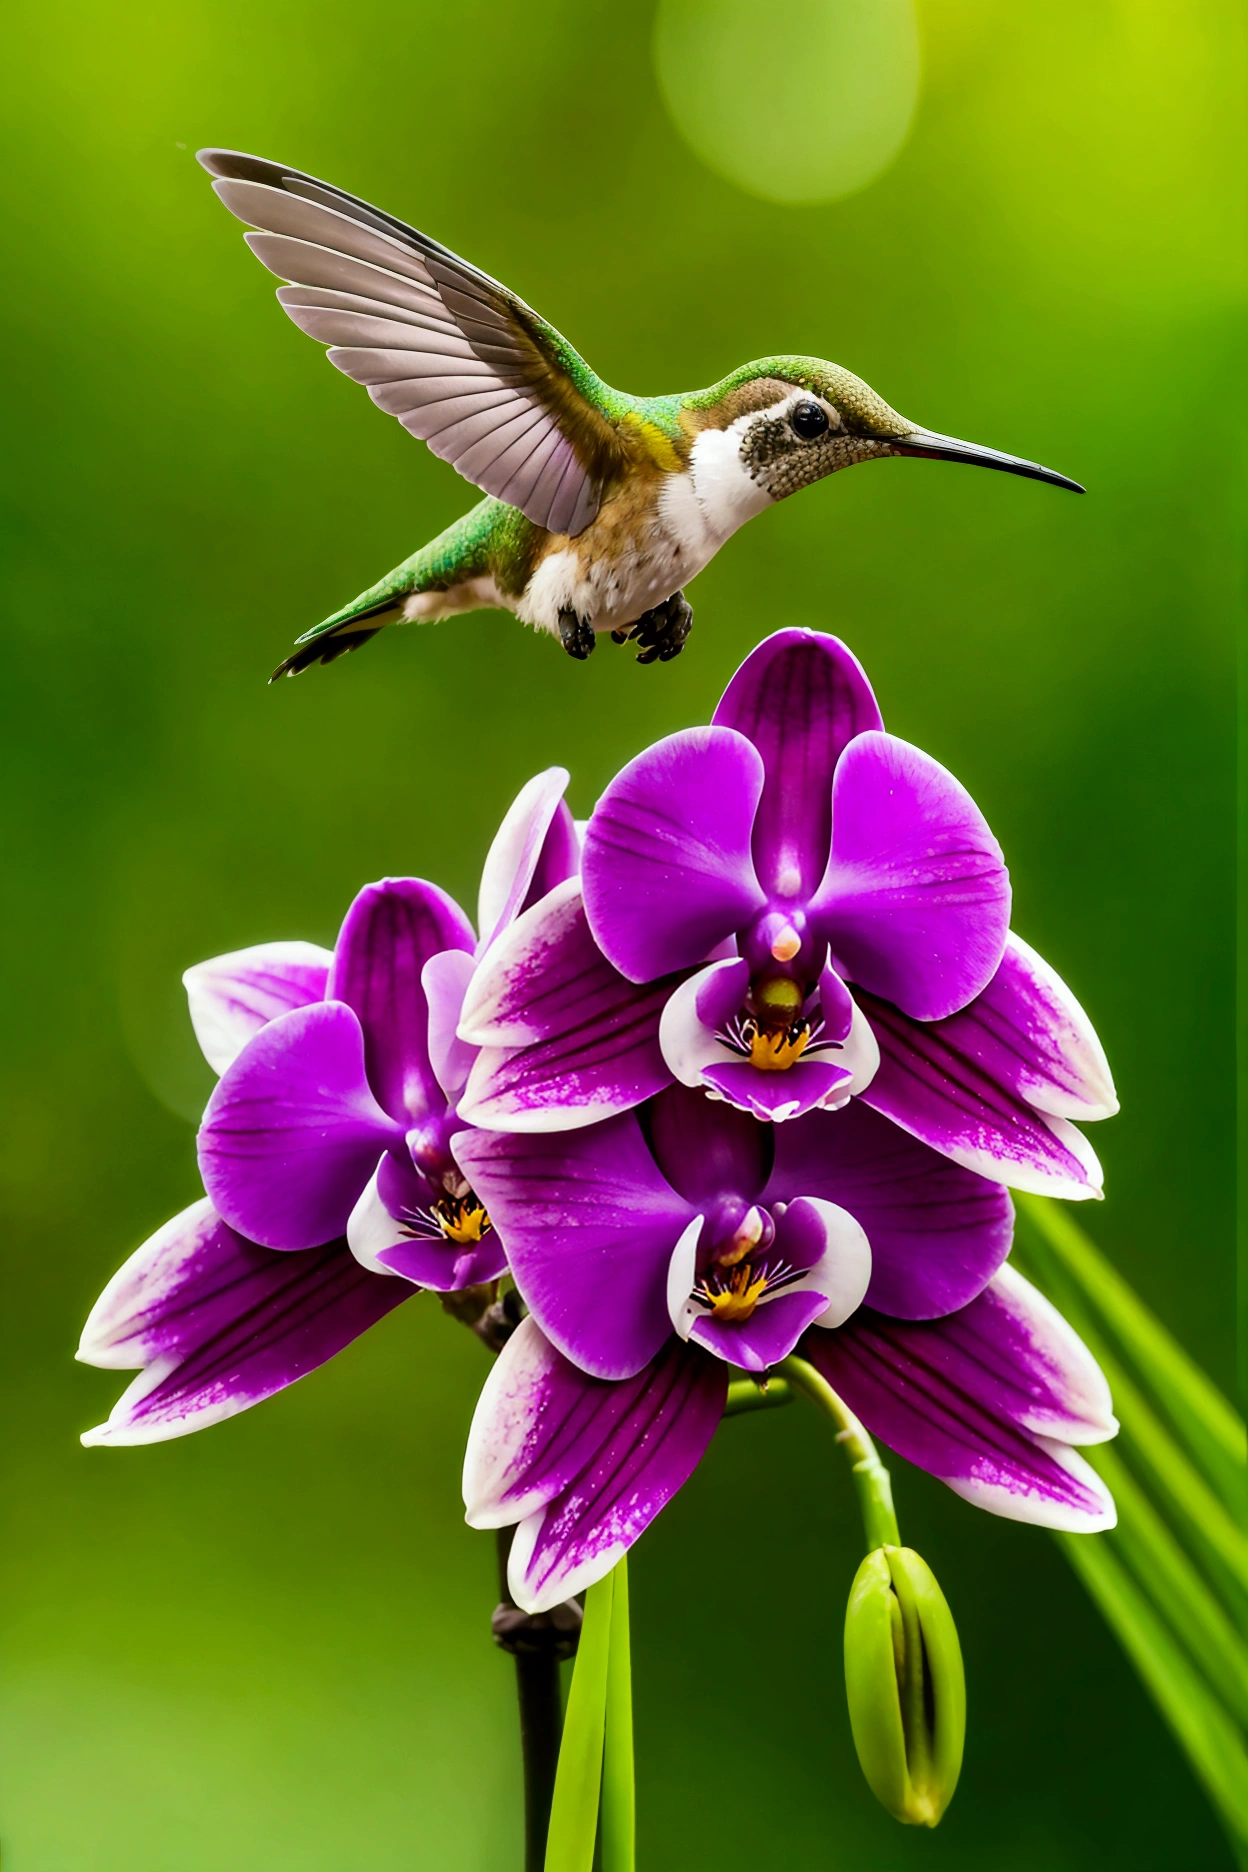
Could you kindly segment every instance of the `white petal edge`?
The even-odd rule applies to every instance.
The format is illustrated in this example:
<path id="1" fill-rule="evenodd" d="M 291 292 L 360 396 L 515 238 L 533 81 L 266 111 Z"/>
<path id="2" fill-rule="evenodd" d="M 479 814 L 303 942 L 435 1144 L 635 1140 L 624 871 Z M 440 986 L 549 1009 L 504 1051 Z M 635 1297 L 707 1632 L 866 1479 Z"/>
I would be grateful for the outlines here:
<path id="1" fill-rule="evenodd" d="M 721 1041 L 700 1019 L 697 1012 L 697 1001 L 702 990 L 714 976 L 738 965 L 738 958 L 722 958 L 703 969 L 676 988 L 666 1003 L 660 1018 L 659 1041 L 664 1061 L 678 1082 L 688 1087 L 700 1087 L 704 1069 L 711 1064 L 740 1063 L 740 1056 Z"/>
<path id="2" fill-rule="evenodd" d="M 703 1216 L 696 1216 L 682 1233 L 673 1251 L 669 1265 L 667 1285 L 667 1307 L 673 1329 L 684 1340 L 688 1341 L 692 1326 L 703 1313 L 691 1300 L 695 1274 L 697 1248 L 704 1223 Z"/>
<path id="3" fill-rule="evenodd" d="M 265 943 L 210 959 L 185 970 L 182 979 L 187 992 L 192 1025 L 204 1056 L 216 1072 L 223 1073 L 257 1031 L 272 1018 L 323 997 L 324 988 L 313 994 L 303 979 L 310 972 L 328 971 L 333 959 L 331 951 L 306 941 Z M 264 985 L 264 978 L 290 976 L 292 992 L 284 997 Z"/>
<path id="4" fill-rule="evenodd" d="M 179 1367 L 181 1360 L 168 1354 L 160 1357 L 138 1375 L 118 1399 L 105 1423 L 81 1434 L 80 1441 L 84 1447 L 135 1447 L 173 1440 L 194 1431 L 213 1426 L 251 1407 L 254 1399 L 235 1393 L 227 1393 L 215 1401 L 175 1417 L 164 1418 L 157 1422 L 135 1424 L 129 1420 L 133 1409 Z"/>
<path id="5" fill-rule="evenodd" d="M 530 886 L 547 832 L 571 778 L 568 770 L 555 765 L 527 781 L 508 810 L 491 845 L 483 867 L 478 898 L 478 927 L 481 933 L 480 950 L 482 954 L 511 919 Z"/>
<path id="6" fill-rule="evenodd" d="M 891 1111 L 882 1115 L 941 1155 L 987 1179 L 1021 1191 L 1072 1201 L 1099 1200 L 1103 1197 L 1103 1170 L 1095 1153 L 1083 1134 L 1068 1120 L 1036 1112 L 1036 1120 L 1058 1139 L 1084 1170 L 1086 1181 L 1056 1170 L 1046 1171 L 1034 1164 L 1022 1163 L 1006 1152 L 937 1143 Z"/>
<path id="7" fill-rule="evenodd" d="M 1037 1445 L 1095 1496 L 1101 1507 L 1096 1511 L 1081 1511 L 1068 1504 L 1057 1503 L 1039 1492 L 1020 1493 L 998 1484 L 979 1482 L 972 1478 L 941 1478 L 954 1492 L 973 1505 L 1000 1517 L 1056 1530 L 1077 1533 L 1096 1533 L 1113 1528 L 1117 1522 L 1116 1508 L 1108 1488 L 1088 1463 L 1065 1443 L 1043 1437 L 1035 1437 Z"/>
<path id="8" fill-rule="evenodd" d="M 850 1032 L 840 1052 L 823 1056 L 849 1071 L 853 1076 L 848 1087 L 838 1087 L 836 1095 L 839 1104 L 867 1090 L 877 1072 L 880 1062 L 879 1046 L 868 1019 L 855 1001 Z"/>
<path id="9" fill-rule="evenodd" d="M 513 1537 L 508 1566 L 508 1584 L 513 1600 L 530 1615 L 548 1611 L 596 1583 L 607 1575 L 629 1549 L 631 1543 L 617 1539 L 598 1549 L 592 1557 L 570 1567 L 557 1568 L 538 1591 L 530 1591 L 525 1576 L 545 1520 L 546 1511 L 545 1506 L 520 1522 Z"/>
<path id="10" fill-rule="evenodd" d="M 856 1219 L 841 1207 L 823 1199 L 801 1197 L 800 1201 L 817 1213 L 824 1227 L 826 1246 L 820 1258 L 801 1279 L 780 1290 L 785 1293 L 815 1291 L 827 1296 L 828 1305 L 812 1324 L 826 1328 L 838 1327 L 854 1313 L 865 1299 L 872 1273 L 872 1257 L 868 1237 Z"/>
<path id="11" fill-rule="evenodd" d="M 348 1220 L 346 1233 L 348 1245 L 356 1261 L 370 1272 L 395 1278 L 404 1278 L 394 1269 L 376 1259 L 381 1252 L 402 1245 L 407 1239 L 381 1199 L 378 1190 L 379 1171 L 385 1160 L 383 1155 L 367 1186 L 356 1203 Z"/>
<path id="12" fill-rule="evenodd" d="M 1031 1433 L 1078 1446 L 1105 1442 L 1116 1435 L 1120 1426 L 1114 1414 L 1109 1383 L 1092 1353 L 1056 1307 L 1015 1269 L 1006 1262 L 989 1283 L 985 1293 L 1001 1302 L 1023 1325 L 1041 1361 L 1060 1372 L 1062 1385 L 1069 1397 L 1069 1408 L 1061 1414 L 1036 1408 L 1018 1416 L 1019 1423 Z"/>
<path id="13" fill-rule="evenodd" d="M 421 983 L 428 1007 L 428 1048 L 433 1072 L 449 1101 L 453 1102 L 465 1086 L 474 1058 L 470 1045 L 459 1038 L 457 1031 L 464 999 L 476 967 L 475 959 L 466 951 L 446 950 L 430 958 L 421 971 Z"/>
<path id="14" fill-rule="evenodd" d="M 147 1345 L 143 1336 L 129 1328 L 136 1315 L 146 1313 L 178 1285 L 185 1262 L 198 1252 L 201 1237 L 215 1228 L 220 1218 L 206 1196 L 175 1215 L 134 1251 L 109 1280 L 88 1315 L 75 1356 L 80 1362 L 104 1369 L 133 1370 L 147 1364 Z"/>
<path id="15" fill-rule="evenodd" d="M 534 1106 L 510 1102 L 507 1095 L 492 1095 L 485 1089 L 492 1074 L 513 1049 L 484 1047 L 479 1052 L 457 1106 L 457 1114 L 462 1121 L 483 1130 L 530 1134 L 553 1133 L 580 1129 L 633 1108 L 636 1101 L 599 1099 L 589 1099 L 560 1106 L 548 1105 Z"/>
<path id="16" fill-rule="evenodd" d="M 1067 1031 L 1061 1044 L 1064 1057 L 1070 1061 L 1085 1089 L 1083 1096 L 1063 1092 L 1046 1079 L 1020 1079 L 1020 1090 L 1036 1109 L 1054 1117 L 1090 1121 L 1114 1116 L 1120 1108 L 1106 1054 L 1093 1026 L 1078 1000 L 1051 966 L 1012 930 L 1007 937 L 1007 950 L 1012 950 L 1037 978 L 1041 987 L 1057 1006 Z"/>
<path id="17" fill-rule="evenodd" d="M 546 1038 L 546 1034 L 520 1019 L 502 1020 L 498 1014 L 510 989 L 512 974 L 520 969 L 539 968 L 542 952 L 561 940 L 580 910 L 580 881 L 570 877 L 525 912 L 494 940 L 470 984 L 461 1017 L 458 1037 L 475 1045 L 518 1046 Z"/>
<path id="18" fill-rule="evenodd" d="M 501 1351 L 482 1388 L 468 1433 L 463 1472 L 464 1517 L 473 1528 L 488 1529 L 514 1524 L 542 1507 L 559 1491 L 555 1481 L 545 1489 L 530 1489 L 504 1504 L 503 1499 L 514 1464 L 522 1457 L 533 1427 L 532 1393 L 560 1356 L 531 1317 L 525 1318 Z"/>

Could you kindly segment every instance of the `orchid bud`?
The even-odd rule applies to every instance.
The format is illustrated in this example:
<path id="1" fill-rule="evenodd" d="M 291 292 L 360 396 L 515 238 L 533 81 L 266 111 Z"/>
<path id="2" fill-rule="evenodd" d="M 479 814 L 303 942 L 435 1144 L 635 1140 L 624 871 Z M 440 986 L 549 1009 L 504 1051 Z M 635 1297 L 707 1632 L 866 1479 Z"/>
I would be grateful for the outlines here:
<path id="1" fill-rule="evenodd" d="M 911 1549 L 887 1546 L 867 1554 L 854 1578 L 845 1619 L 845 1663 L 847 1696 L 854 1743 L 866 1780 L 879 1801 L 901 1822 L 932 1827 L 938 1824 L 954 1793 L 961 1767 L 965 1732 L 965 1678 L 956 1627 L 943 1593 L 925 1562 Z"/>

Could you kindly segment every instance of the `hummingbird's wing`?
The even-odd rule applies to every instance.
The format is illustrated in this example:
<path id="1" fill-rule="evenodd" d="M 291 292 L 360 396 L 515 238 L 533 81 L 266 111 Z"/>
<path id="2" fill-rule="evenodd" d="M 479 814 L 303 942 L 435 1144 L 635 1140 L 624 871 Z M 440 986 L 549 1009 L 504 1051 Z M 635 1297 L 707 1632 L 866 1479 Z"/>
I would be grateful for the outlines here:
<path id="1" fill-rule="evenodd" d="M 285 282 L 277 297 L 300 329 L 331 347 L 327 357 L 338 369 L 367 387 L 373 400 L 482 490 L 522 510 L 530 520 L 554 533 L 578 534 L 594 519 L 606 485 L 623 465 L 624 455 L 616 425 L 594 397 L 603 387 L 569 344 L 509 290 L 432 239 L 342 191 L 283 166 L 236 152 L 206 149 L 198 154 L 226 208 L 255 230 L 244 237 L 263 264 Z"/>

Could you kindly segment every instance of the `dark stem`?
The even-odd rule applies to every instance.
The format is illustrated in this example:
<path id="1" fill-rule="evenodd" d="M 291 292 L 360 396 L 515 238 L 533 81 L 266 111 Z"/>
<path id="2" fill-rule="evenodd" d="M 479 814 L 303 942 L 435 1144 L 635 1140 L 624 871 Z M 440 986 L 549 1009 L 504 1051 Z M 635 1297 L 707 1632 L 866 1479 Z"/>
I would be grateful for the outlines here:
<path id="1" fill-rule="evenodd" d="M 561 1738 L 562 1714 L 559 1674 L 560 1661 L 575 1655 L 581 1622 L 581 1608 L 575 1600 L 564 1603 L 548 1613 L 529 1615 L 516 1606 L 507 1585 L 507 1566 L 514 1528 L 497 1530 L 501 1602 L 493 1613 L 492 1630 L 495 1642 L 514 1656 L 522 1752 L 525 1806 L 525 1872 L 543 1872 L 547 1838 Z"/>

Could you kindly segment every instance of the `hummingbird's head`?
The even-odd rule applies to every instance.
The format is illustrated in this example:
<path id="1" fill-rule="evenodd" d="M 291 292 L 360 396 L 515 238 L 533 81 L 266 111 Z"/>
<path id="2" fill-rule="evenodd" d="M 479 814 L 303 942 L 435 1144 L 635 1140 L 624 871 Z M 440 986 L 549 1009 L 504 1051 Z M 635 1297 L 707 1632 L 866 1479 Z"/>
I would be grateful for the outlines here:
<path id="1" fill-rule="evenodd" d="M 924 429 L 898 413 L 864 382 L 835 364 L 813 358 L 777 357 L 752 363 L 690 402 L 690 414 L 698 430 L 690 461 L 700 490 L 741 509 L 762 507 L 858 462 L 898 455 L 968 463 L 1046 481 L 1082 493 L 1079 484 L 1036 463 Z"/>

